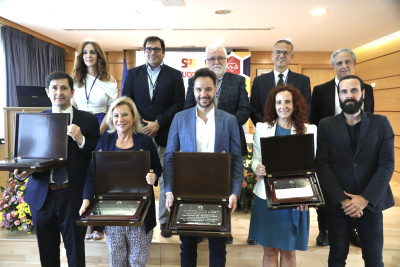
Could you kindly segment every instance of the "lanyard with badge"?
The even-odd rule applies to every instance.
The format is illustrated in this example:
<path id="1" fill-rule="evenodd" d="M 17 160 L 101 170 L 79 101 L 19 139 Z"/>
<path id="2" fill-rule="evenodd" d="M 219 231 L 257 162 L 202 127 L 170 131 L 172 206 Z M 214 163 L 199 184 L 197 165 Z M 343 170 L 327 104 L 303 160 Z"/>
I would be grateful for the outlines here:
<path id="1" fill-rule="evenodd" d="M 155 88 L 158 81 L 159 75 L 163 66 L 162 64 L 160 70 L 158 73 L 155 83 L 153 84 L 152 80 L 149 74 L 149 70 L 147 70 L 147 75 L 151 84 L 152 88 L 152 95 L 151 97 L 155 96 L 154 95 Z"/>
<path id="2" fill-rule="evenodd" d="M 86 83 L 86 78 L 85 81 L 85 94 L 87 101 L 87 108 L 89 104 L 89 100 L 90 94 L 95 83 L 97 79 L 99 74 L 98 73 L 92 84 L 91 88 L 89 92 L 89 94 L 87 94 Z"/>

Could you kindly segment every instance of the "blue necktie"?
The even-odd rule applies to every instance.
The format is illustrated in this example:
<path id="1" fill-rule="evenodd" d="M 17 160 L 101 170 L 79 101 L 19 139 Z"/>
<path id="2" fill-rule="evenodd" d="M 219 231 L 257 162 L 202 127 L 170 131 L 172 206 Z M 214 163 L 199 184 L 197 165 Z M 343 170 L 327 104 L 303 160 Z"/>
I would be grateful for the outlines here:
<path id="1" fill-rule="evenodd" d="M 62 165 L 64 166 L 58 167 L 53 169 L 53 181 L 59 186 L 65 182 L 67 176 L 66 169 L 66 165 Z"/>

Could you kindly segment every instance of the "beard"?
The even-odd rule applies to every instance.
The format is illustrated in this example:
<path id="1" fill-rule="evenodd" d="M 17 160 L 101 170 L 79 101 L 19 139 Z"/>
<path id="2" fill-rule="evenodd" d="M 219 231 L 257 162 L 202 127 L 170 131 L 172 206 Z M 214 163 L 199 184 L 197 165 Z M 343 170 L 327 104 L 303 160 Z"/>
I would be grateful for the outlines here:
<path id="1" fill-rule="evenodd" d="M 214 101 L 215 97 L 210 98 L 212 97 L 210 97 L 209 102 L 208 104 L 204 105 L 201 103 L 200 98 L 201 97 L 197 98 L 196 99 L 197 105 L 198 105 L 203 108 L 206 108 L 212 105 L 213 103 L 214 105 Z"/>
<path id="2" fill-rule="evenodd" d="M 211 68 L 217 76 L 222 75 L 225 73 L 226 69 L 227 68 L 225 68 L 221 65 L 215 65 Z"/>
<path id="3" fill-rule="evenodd" d="M 363 103 L 363 98 L 361 97 L 359 101 L 358 101 L 354 99 L 348 99 L 343 102 L 339 99 L 340 105 L 341 108 L 344 113 L 349 114 L 351 115 L 356 113 L 360 110 Z M 350 102 L 354 104 L 348 104 L 346 103 L 351 103 Z"/>

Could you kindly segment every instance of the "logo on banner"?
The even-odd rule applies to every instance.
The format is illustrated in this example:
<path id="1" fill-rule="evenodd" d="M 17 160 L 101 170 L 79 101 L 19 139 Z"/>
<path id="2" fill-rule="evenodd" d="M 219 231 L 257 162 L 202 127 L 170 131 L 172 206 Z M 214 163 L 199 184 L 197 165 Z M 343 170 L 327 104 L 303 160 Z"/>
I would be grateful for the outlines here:
<path id="1" fill-rule="evenodd" d="M 240 66 L 240 60 L 234 57 L 229 57 L 228 59 L 228 63 L 227 70 L 232 73 L 236 74 L 240 74 L 241 73 Z"/>
<path id="2" fill-rule="evenodd" d="M 192 68 L 196 69 L 196 59 L 192 59 L 182 58 L 181 63 L 182 61 L 182 68 Z"/>

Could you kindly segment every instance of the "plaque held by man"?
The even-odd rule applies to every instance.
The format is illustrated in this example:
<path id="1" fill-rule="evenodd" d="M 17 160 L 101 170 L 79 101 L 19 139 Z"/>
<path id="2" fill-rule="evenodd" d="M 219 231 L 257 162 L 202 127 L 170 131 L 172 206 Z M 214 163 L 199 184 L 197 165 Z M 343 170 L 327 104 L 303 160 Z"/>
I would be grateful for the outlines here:
<path id="1" fill-rule="evenodd" d="M 208 153 L 186 152 L 173 152 L 173 176 L 174 174 L 173 192 L 176 198 L 172 207 L 171 211 L 167 224 L 167 232 L 178 235 L 205 236 L 225 236 L 227 237 L 231 235 L 231 217 L 230 210 L 228 206 L 230 193 L 230 175 L 231 153 Z"/>

